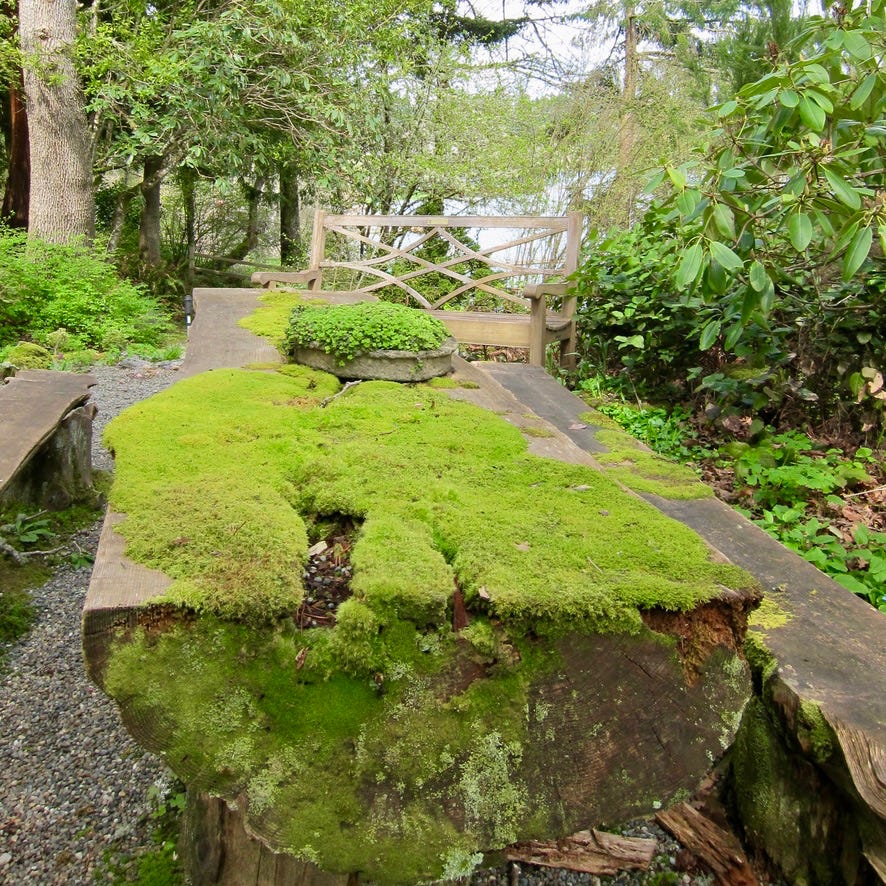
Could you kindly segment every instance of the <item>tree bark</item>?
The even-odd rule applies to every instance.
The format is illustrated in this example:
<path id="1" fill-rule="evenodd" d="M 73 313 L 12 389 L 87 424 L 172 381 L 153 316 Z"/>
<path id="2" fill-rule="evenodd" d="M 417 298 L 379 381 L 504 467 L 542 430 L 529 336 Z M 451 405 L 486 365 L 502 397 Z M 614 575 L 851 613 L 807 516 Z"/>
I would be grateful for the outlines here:
<path id="1" fill-rule="evenodd" d="M 305 262 L 305 250 L 300 228 L 300 205 L 298 169 L 293 163 L 281 165 L 280 174 L 279 208 L 280 216 L 280 251 L 282 266 L 303 266 Z"/>
<path id="2" fill-rule="evenodd" d="M 28 118 L 19 87 L 9 86 L 9 119 L 8 172 L 0 218 L 11 227 L 27 228 L 29 215 L 30 161 L 29 152 Z"/>
<path id="3" fill-rule="evenodd" d="M 139 250 L 142 261 L 149 267 L 158 267 L 161 263 L 161 242 L 160 223 L 161 203 L 160 199 L 162 178 L 163 156 L 151 155 L 144 159 L 143 168 L 143 178 L 140 188 L 143 199 L 139 233 Z"/>
<path id="4" fill-rule="evenodd" d="M 630 220 L 633 215 L 636 196 L 634 187 L 631 182 L 631 164 L 636 138 L 636 123 L 634 113 L 634 106 L 637 95 L 639 72 L 639 40 L 636 11 L 632 4 L 625 9 L 625 67 L 620 130 L 619 137 L 618 165 L 616 172 L 616 185 L 624 202 L 625 212 L 625 220 Z"/>
<path id="5" fill-rule="evenodd" d="M 29 236 L 53 242 L 67 242 L 80 238 L 91 241 L 95 227 L 90 139 L 80 86 L 73 62 L 73 44 L 76 33 L 76 0 L 19 0 L 19 27 L 24 60 L 24 89 L 27 105 L 30 141 L 30 193 Z"/>

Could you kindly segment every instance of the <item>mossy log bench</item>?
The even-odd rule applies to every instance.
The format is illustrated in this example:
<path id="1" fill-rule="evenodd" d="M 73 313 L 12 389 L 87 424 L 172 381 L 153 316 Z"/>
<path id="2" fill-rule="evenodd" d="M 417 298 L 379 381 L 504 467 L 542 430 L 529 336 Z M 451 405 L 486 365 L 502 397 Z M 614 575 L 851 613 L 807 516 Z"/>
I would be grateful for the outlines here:
<path id="1" fill-rule="evenodd" d="M 94 406 L 87 403 L 94 380 L 90 375 L 46 370 L 20 370 L 0 384 L 0 508 L 15 504 L 53 510 L 61 510 L 92 495 L 91 441 Z"/>
<path id="2" fill-rule="evenodd" d="M 220 545 L 120 497 L 129 519 L 152 521 L 148 535 L 130 539 L 165 571 L 133 563 L 109 513 L 84 611 L 84 645 L 91 676 L 117 699 L 131 733 L 160 754 L 190 786 L 185 854 L 194 883 L 404 883 L 466 874 L 482 855 L 519 839 L 543 839 L 647 814 L 687 797 L 721 757 L 728 762 L 748 837 L 801 882 L 864 882 L 883 869 L 883 658 L 881 617 L 709 497 L 695 480 L 585 415 L 583 405 L 537 367 L 460 362 L 447 384 L 407 388 L 368 382 L 319 411 L 311 408 L 329 393 L 309 370 L 245 373 L 220 367 L 256 351 L 240 330 L 228 329 L 233 350 L 194 349 L 215 359 L 216 371 L 192 378 L 123 417 L 110 439 L 119 440 L 118 475 L 132 491 L 151 475 L 168 473 L 167 486 L 145 487 L 148 498 L 176 514 L 198 508 L 219 516 L 230 550 L 226 566 Z M 287 617 L 281 583 L 311 569 L 296 521 L 273 541 L 281 571 L 252 553 L 255 539 L 279 531 L 265 520 L 274 509 L 289 520 L 273 488 L 314 518 L 363 514 L 351 555 L 353 597 L 338 605 L 338 624 L 304 595 Z M 408 478 L 410 461 L 388 447 L 397 427 L 407 434 L 414 459 L 430 454 L 437 469 L 377 510 L 366 497 L 371 486 Z M 244 579 L 284 615 L 263 625 L 210 615 L 239 605 L 223 588 Z M 157 433 L 194 453 L 138 468 L 127 434 L 144 444 Z M 212 600 L 178 575 L 176 562 L 195 553 L 216 577 Z M 745 627 L 758 593 L 722 553 L 762 579 L 768 614 L 745 642 Z M 527 587 L 553 576 L 550 596 L 525 598 L 506 570 L 525 561 Z M 710 539 L 707 548 L 675 522 L 656 523 L 640 496 Z M 562 559 L 578 552 L 574 573 L 547 565 L 544 539 L 553 539 Z M 206 330 L 224 297 L 209 289 L 196 311 Z M 511 472 L 521 490 L 500 501 L 483 490 Z M 484 547 L 488 528 L 514 512 L 519 518 L 491 549 Z M 622 590 L 606 603 L 578 589 L 613 582 Z M 443 467 L 451 460 L 481 488 L 476 497 Z M 479 436 L 495 455 L 489 470 L 473 464 Z M 333 561 L 350 542 L 335 536 L 323 557 Z M 278 480 L 266 471 L 282 452 L 289 466 Z M 357 444 L 361 425 L 371 429 L 372 457 Z M 449 517 L 462 506 L 477 519 L 463 527 Z M 264 491 L 247 483 L 256 472 L 268 481 Z M 437 590 L 415 597 L 417 583 Z M 244 311 L 249 297 L 231 289 Z"/>
<path id="3" fill-rule="evenodd" d="M 252 275 L 252 281 L 267 288 L 303 284 L 314 297 L 330 299 L 355 296 L 362 299 L 376 298 L 382 291 L 437 315 L 459 343 L 528 349 L 529 364 L 543 366 L 547 344 L 560 343 L 560 364 L 573 367 L 575 356 L 575 299 L 564 282 L 577 267 L 580 246 L 582 214 L 574 212 L 561 217 L 336 215 L 316 210 L 308 269 L 299 272 L 261 271 Z M 488 235 L 495 230 L 506 234 L 489 247 L 473 241 L 468 234 Z M 561 302 L 557 311 L 548 303 L 551 298 Z"/>

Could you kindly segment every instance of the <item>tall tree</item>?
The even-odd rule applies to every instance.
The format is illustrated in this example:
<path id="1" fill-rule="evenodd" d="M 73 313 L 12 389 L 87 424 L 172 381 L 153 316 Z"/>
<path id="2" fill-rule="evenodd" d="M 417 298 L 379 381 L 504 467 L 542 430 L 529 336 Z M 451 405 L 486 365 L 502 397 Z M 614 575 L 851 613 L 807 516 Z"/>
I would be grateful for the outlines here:
<path id="1" fill-rule="evenodd" d="M 94 233 L 94 214 L 91 146 L 80 85 L 73 61 L 73 47 L 76 35 L 76 0 L 19 0 L 19 25 L 24 67 L 24 90 L 27 102 L 30 144 L 30 196 L 29 235 L 52 242 L 65 242 L 78 238 L 91 239 Z"/>

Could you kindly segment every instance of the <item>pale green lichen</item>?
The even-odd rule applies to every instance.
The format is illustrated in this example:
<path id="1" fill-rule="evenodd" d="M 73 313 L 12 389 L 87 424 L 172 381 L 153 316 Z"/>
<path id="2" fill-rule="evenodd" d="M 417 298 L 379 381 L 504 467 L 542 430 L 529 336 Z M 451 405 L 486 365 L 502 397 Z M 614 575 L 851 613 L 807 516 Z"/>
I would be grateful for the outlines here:
<path id="1" fill-rule="evenodd" d="M 766 596 L 761 601 L 758 607 L 751 612 L 748 619 L 748 626 L 766 630 L 773 629 L 785 626 L 794 616 L 782 606 L 777 603 L 770 597 Z"/>

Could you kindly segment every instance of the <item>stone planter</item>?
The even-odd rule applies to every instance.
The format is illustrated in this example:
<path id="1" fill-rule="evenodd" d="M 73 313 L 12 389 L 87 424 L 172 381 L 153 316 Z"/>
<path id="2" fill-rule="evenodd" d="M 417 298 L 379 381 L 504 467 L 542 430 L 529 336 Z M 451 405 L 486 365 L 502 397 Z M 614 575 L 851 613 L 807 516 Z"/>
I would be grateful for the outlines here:
<path id="1" fill-rule="evenodd" d="M 449 337 L 437 349 L 417 351 L 373 350 L 361 355 L 341 366 L 335 356 L 326 352 L 319 345 L 293 348 L 293 357 L 297 363 L 328 372 L 344 379 L 368 379 L 404 382 L 418 382 L 449 373 L 452 368 L 452 355 L 457 349 L 456 339 Z"/>

